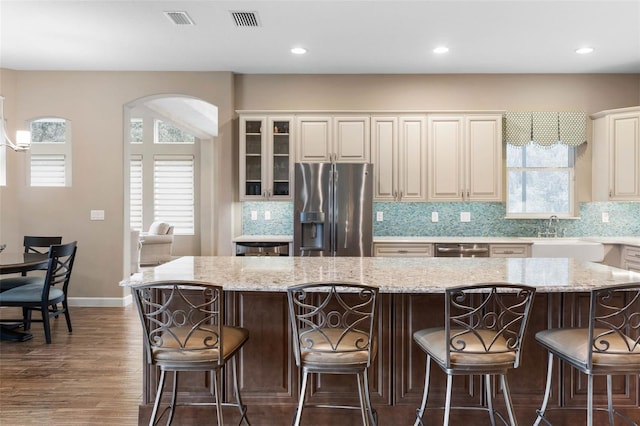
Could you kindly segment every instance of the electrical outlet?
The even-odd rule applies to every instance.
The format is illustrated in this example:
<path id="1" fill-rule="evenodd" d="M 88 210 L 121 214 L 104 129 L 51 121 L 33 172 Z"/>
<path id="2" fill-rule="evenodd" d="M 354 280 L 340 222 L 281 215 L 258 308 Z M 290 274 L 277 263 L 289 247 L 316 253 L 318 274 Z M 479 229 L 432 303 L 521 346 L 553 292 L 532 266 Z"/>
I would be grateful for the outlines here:
<path id="1" fill-rule="evenodd" d="M 269 211 L 265 211 L 264 214 L 264 219 L 267 220 L 271 220 L 271 212 Z"/>
<path id="2" fill-rule="evenodd" d="M 384 220 L 383 213 L 382 211 L 378 211 L 377 213 L 376 211 L 376 221 L 378 222 L 382 222 Z"/>
<path id="3" fill-rule="evenodd" d="M 98 220 L 103 221 L 101 220 L 105 220 L 105 211 L 103 210 L 91 210 L 90 213 L 90 220 L 94 221 Z"/>
<path id="4" fill-rule="evenodd" d="M 257 221 L 258 217 L 257 211 L 251 211 L 251 220 L 255 221 L 256 219 Z"/>
<path id="5" fill-rule="evenodd" d="M 431 215 L 431 222 L 435 222 L 434 223 L 439 221 L 439 216 L 438 212 L 432 212 Z"/>
<path id="6" fill-rule="evenodd" d="M 470 212 L 461 212 L 460 215 L 460 222 L 469 222 L 471 221 L 471 217 Z"/>
<path id="7" fill-rule="evenodd" d="M 609 223 L 609 213 L 607 212 L 602 212 L 602 222 L 605 223 Z"/>

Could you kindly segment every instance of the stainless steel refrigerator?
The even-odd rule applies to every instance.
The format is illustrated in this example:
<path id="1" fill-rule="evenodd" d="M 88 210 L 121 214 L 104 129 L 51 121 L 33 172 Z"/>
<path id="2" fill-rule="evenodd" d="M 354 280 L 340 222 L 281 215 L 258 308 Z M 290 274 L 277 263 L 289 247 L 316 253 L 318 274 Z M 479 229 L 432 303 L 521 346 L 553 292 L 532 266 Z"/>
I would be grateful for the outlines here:
<path id="1" fill-rule="evenodd" d="M 294 237 L 294 256 L 372 256 L 372 212 L 373 168 L 371 163 L 295 163 Z"/>

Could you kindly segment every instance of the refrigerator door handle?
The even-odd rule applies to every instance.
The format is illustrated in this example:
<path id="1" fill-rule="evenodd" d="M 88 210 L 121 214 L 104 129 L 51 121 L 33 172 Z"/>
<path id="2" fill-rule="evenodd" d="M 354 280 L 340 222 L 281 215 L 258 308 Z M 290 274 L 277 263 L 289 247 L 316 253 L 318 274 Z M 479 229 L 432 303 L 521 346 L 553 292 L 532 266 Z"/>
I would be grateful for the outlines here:
<path id="1" fill-rule="evenodd" d="M 344 240 L 344 244 L 343 248 L 347 249 L 347 240 L 346 236 L 347 236 L 349 232 L 348 227 L 349 224 L 348 221 L 349 220 L 345 221 L 345 226 L 344 233 L 345 237 Z"/>

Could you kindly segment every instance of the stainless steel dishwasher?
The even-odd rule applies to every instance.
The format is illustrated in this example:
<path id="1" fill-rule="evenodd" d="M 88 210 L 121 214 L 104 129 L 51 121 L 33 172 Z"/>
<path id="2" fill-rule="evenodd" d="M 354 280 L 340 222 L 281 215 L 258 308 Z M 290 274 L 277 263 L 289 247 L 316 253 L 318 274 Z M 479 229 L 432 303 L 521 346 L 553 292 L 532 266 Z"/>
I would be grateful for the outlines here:
<path id="1" fill-rule="evenodd" d="M 489 245 L 480 243 L 435 243 L 435 257 L 489 257 Z"/>

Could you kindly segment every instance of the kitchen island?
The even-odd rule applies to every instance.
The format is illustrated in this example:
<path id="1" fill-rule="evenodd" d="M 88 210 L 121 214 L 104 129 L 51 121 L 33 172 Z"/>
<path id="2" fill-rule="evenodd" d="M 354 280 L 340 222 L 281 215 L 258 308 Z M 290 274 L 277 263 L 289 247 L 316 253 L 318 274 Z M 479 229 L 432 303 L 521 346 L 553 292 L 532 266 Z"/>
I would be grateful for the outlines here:
<path id="1" fill-rule="evenodd" d="M 595 287 L 640 281 L 640 274 L 599 264 L 562 258 L 392 258 L 210 257 L 182 257 L 166 264 L 142 272 L 121 283 L 125 285 L 162 280 L 201 280 L 223 285 L 226 292 L 226 321 L 250 329 L 250 339 L 240 355 L 241 391 L 253 424 L 290 424 L 298 394 L 298 372 L 293 359 L 286 290 L 289 285 L 317 281 L 346 281 L 366 283 L 380 287 L 378 334 L 379 348 L 374 366 L 370 370 L 370 382 L 373 404 L 378 412 L 381 425 L 412 424 L 421 396 L 424 378 L 425 356 L 412 341 L 413 331 L 443 324 L 444 310 L 442 294 L 447 287 L 483 282 L 510 282 L 531 285 L 538 289 L 524 348 L 522 366 L 511 372 L 509 377 L 514 403 L 520 424 L 532 424 L 543 397 L 546 369 L 546 351 L 535 343 L 534 333 L 545 328 L 579 326 L 588 311 L 588 291 Z M 571 370 L 555 369 L 555 391 L 549 406 L 585 406 L 586 381 Z M 311 388 L 313 401 L 320 403 L 337 399 L 357 401 L 355 382 L 348 377 L 336 376 L 313 381 Z M 638 402 L 638 375 L 614 378 L 614 404 L 632 418 L 640 418 Z M 479 377 L 459 376 L 454 381 L 454 404 L 482 406 L 485 402 Z M 211 393 L 210 382 L 204 374 L 194 374 L 181 382 L 181 399 L 205 401 Z M 351 420 L 350 412 L 326 410 L 309 410 L 302 421 L 307 425 L 344 424 L 339 422 L 358 422 L 357 412 Z M 141 422 L 148 416 L 158 377 L 155 370 L 145 366 Z M 445 375 L 434 371 L 429 403 L 441 407 L 444 399 Z M 585 424 L 580 412 L 572 412 L 565 416 L 551 417 L 555 424 Z M 596 380 L 597 404 L 605 401 L 604 384 Z M 211 415 L 205 409 L 195 407 L 189 415 L 195 418 Z M 451 420 L 468 421 L 466 411 Z M 497 405 L 502 403 L 500 396 L 496 395 Z M 478 413 L 472 413 L 477 423 Z"/>

